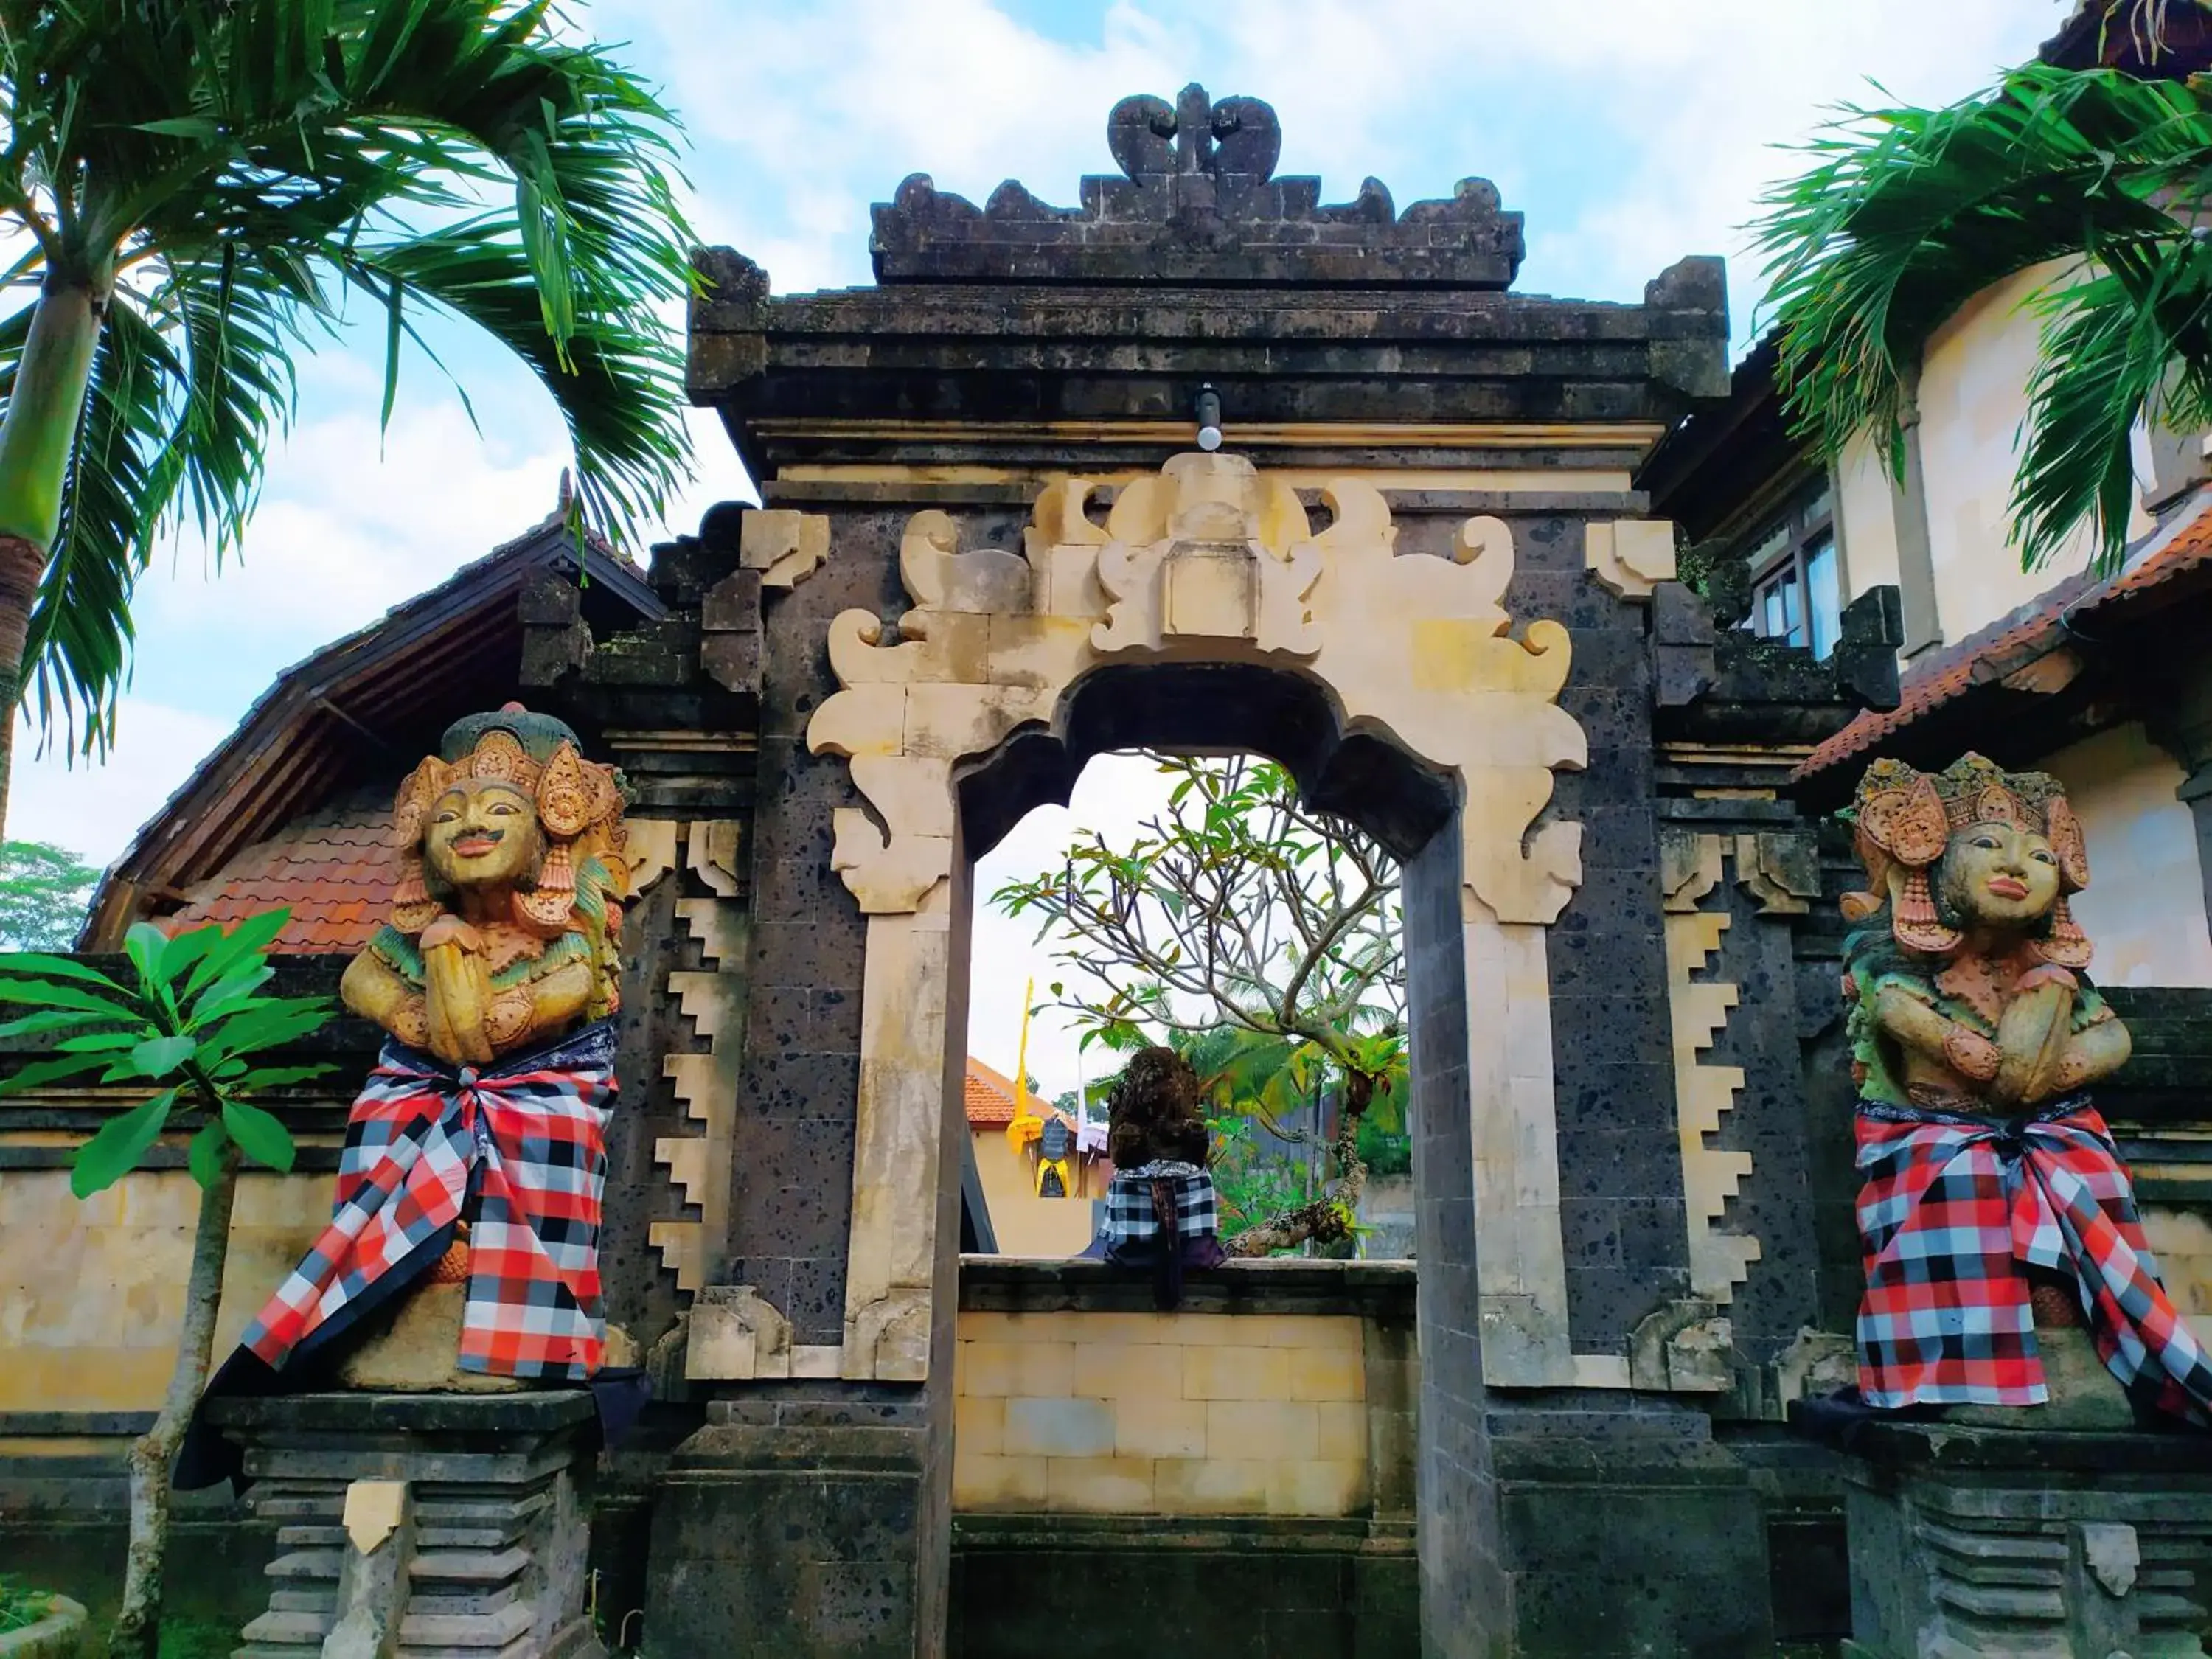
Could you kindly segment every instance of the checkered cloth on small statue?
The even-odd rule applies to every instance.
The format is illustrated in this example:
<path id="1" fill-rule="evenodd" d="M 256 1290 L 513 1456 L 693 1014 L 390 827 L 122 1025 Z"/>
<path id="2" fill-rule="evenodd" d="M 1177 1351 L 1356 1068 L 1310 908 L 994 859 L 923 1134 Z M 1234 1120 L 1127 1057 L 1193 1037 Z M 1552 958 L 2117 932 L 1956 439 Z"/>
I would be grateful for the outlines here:
<path id="1" fill-rule="evenodd" d="M 2013 1122 L 1867 1099 L 1857 1109 L 1857 1166 L 1865 1181 L 1856 1212 L 1866 1259 L 1867 1287 L 1856 1323 L 1861 1395 L 1881 1409 L 1926 1404 L 2037 1405 L 2048 1398 L 2033 1333 L 2030 1280 L 2015 1262 L 2055 1270 L 2074 1280 L 2098 1353 L 2130 1395 L 2200 1425 L 2212 1420 L 2212 1365 L 2162 1288 L 2140 1223 L 2129 1177 L 2104 1119 L 2080 1097 Z"/>
<path id="2" fill-rule="evenodd" d="M 467 1237 L 467 1289 L 459 1363 L 465 1370 L 512 1377 L 585 1382 L 601 1366 L 605 1341 L 598 1250 L 606 1161 L 605 1132 L 615 1090 L 616 1027 L 602 1021 L 535 1052 L 460 1071 L 392 1041 L 350 1112 L 331 1222 L 246 1333 L 241 1346 L 272 1368 L 332 1338 L 395 1286 L 434 1269 L 475 1195 Z"/>
<path id="3" fill-rule="evenodd" d="M 1212 1237 L 1218 1230 L 1218 1207 L 1213 1183 L 1208 1172 L 1189 1163 L 1173 1160 L 1156 1160 L 1133 1170 L 1117 1170 L 1109 1184 L 1100 1235 L 1109 1247 L 1149 1244 L 1157 1238 L 1163 1226 L 1155 1200 L 1155 1190 L 1164 1190 L 1172 1199 L 1174 1212 L 1172 1224 L 1178 1237 L 1185 1241 Z"/>

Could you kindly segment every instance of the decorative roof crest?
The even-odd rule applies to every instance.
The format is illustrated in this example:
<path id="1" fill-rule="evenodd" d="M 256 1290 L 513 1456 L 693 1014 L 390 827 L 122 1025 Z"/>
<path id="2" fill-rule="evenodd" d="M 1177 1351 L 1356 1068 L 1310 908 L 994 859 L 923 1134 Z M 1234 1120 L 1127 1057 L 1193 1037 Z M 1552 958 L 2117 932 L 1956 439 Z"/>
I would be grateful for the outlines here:
<path id="1" fill-rule="evenodd" d="M 1495 187 L 1485 179 L 1462 179 L 1450 200 L 1419 201 L 1399 216 L 1387 187 L 1370 177 L 1352 203 L 1322 204 L 1318 178 L 1273 176 L 1282 147 L 1279 119 L 1268 103 L 1241 95 L 1214 101 L 1194 82 L 1172 103 L 1148 94 L 1123 98 L 1109 115 L 1107 142 L 1122 175 L 1084 177 L 1079 209 L 1052 207 L 1014 179 L 1000 184 L 981 210 L 918 173 L 903 181 L 891 203 L 875 205 L 872 247 L 879 283 L 1218 283 L 1502 289 L 1510 286 L 1523 252 L 1522 216 L 1502 210 Z"/>

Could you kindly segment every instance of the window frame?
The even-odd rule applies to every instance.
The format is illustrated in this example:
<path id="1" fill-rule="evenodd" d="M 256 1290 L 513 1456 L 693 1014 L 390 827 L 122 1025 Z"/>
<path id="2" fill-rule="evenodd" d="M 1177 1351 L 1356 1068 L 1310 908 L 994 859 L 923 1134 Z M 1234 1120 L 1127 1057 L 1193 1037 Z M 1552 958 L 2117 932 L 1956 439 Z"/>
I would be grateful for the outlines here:
<path id="1" fill-rule="evenodd" d="M 1805 488 L 1785 510 L 1762 521 L 1757 532 L 1745 539 L 1748 548 L 1754 550 L 1781 534 L 1784 546 L 1762 562 L 1747 569 L 1750 608 L 1744 627 L 1759 637 L 1791 643 L 1789 634 L 1771 635 L 1764 630 L 1765 592 L 1776 575 L 1788 570 L 1798 592 L 1803 641 L 1792 648 L 1816 649 L 1809 550 L 1825 537 L 1837 567 L 1839 615 L 1843 592 L 1840 548 L 1832 482 L 1823 477 Z"/>

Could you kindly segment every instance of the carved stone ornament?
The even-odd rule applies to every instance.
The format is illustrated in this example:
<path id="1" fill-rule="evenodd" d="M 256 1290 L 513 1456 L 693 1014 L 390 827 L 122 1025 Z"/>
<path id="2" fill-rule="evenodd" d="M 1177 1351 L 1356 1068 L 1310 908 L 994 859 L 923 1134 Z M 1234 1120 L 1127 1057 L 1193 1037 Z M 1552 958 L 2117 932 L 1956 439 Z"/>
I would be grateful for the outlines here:
<path id="1" fill-rule="evenodd" d="M 1496 188 L 1486 179 L 1462 179 L 1450 199 L 1418 202 L 1399 216 L 1386 186 L 1370 177 L 1350 203 L 1323 205 L 1316 177 L 1273 178 L 1282 140 L 1273 106 L 1249 96 L 1214 100 L 1194 82 L 1172 103 L 1152 94 L 1123 98 L 1109 115 L 1108 144 L 1121 174 L 1084 178 L 1079 209 L 1052 207 L 1013 179 L 1000 184 L 983 207 L 937 189 L 924 173 L 907 178 L 892 203 L 875 205 L 872 251 L 879 283 L 996 280 L 1037 283 L 1229 282 L 1373 287 L 1413 285 L 1504 289 L 1514 280 L 1523 251 L 1522 216 L 1502 210 Z"/>
<path id="2" fill-rule="evenodd" d="M 1395 556 L 1390 509 L 1373 485 L 1347 477 L 1323 488 L 1334 521 L 1316 535 L 1293 489 L 1235 455 L 1186 453 L 1121 489 L 1103 528 L 1085 515 L 1086 482 L 1056 480 L 1039 495 L 1021 554 L 988 549 L 960 552 L 947 515 L 932 509 L 913 516 L 902 544 L 901 571 L 913 604 L 892 644 L 876 615 L 848 610 L 831 622 L 828 649 L 841 690 L 816 711 L 806 733 L 812 751 L 842 755 L 889 835 L 857 808 L 836 813 L 833 864 L 868 915 L 912 914 L 952 871 L 955 763 L 989 753 L 1021 726 L 1051 724 L 1065 692 L 1085 673 L 1111 662 L 1158 659 L 1256 663 L 1302 672 L 1330 689 L 1350 730 L 1375 733 L 1463 780 L 1463 879 L 1468 894 L 1505 922 L 1551 923 L 1580 881 L 1579 824 L 1532 826 L 1551 797 L 1553 769 L 1585 764 L 1585 735 L 1554 700 L 1569 672 L 1570 635 L 1557 622 L 1536 620 L 1516 640 L 1500 599 L 1514 569 L 1511 530 L 1495 517 L 1470 518 L 1458 530 L 1453 557 Z"/>

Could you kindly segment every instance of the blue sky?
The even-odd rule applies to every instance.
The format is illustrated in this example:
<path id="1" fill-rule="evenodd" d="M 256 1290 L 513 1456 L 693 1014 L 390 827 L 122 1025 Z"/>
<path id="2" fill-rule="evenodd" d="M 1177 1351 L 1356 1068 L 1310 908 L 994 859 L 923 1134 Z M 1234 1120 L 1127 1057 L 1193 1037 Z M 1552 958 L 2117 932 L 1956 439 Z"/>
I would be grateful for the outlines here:
<path id="1" fill-rule="evenodd" d="M 916 170 L 978 201 L 1011 175 L 1049 201 L 1073 202 L 1079 174 L 1108 169 L 1103 120 L 1116 97 L 1201 81 L 1215 94 L 1266 97 L 1282 118 L 1282 171 L 1320 173 L 1327 200 L 1346 200 L 1371 173 L 1404 205 L 1480 173 L 1527 219 L 1523 290 L 1626 301 L 1682 253 L 1729 254 L 1738 337 L 1746 338 L 1759 281 L 1740 233 L 1762 186 L 1794 166 L 1771 146 L 1803 139 L 1842 100 L 1947 101 L 1986 85 L 2001 65 L 2028 58 L 2069 8 L 2056 0 L 1588 0 L 1570 7 L 1479 0 L 572 0 L 573 15 L 664 87 L 690 129 L 690 207 L 702 235 L 754 256 L 783 292 L 866 282 L 867 207 Z M 482 433 L 427 362 L 409 364 L 391 430 L 376 430 L 382 325 L 373 319 L 356 341 L 304 364 L 301 422 L 270 467 L 244 565 L 216 575 L 190 544 L 148 578 L 137 599 L 141 645 L 113 757 L 105 766 L 19 760 L 8 830 L 106 862 L 283 666 L 434 582 L 550 510 L 562 459 L 559 424 L 522 370 L 460 340 L 444 353 L 471 387 Z M 717 428 L 695 418 L 701 475 L 665 528 L 690 529 L 705 505 L 747 488 Z M 1023 968 L 1018 939 L 993 936 L 994 991 L 976 1003 L 1018 1005 Z M 1072 1083 L 1072 1061 L 1056 1033 L 1040 1033 L 1042 1063 L 1054 1088 Z M 1011 1066 L 1012 1036 L 996 1020 L 978 1030 L 978 1052 Z"/>

